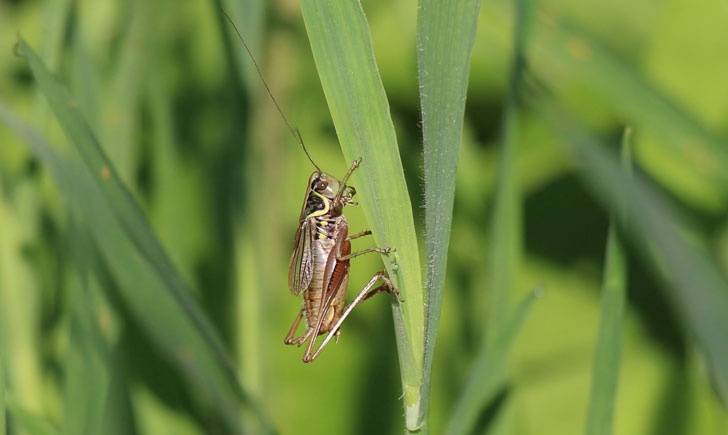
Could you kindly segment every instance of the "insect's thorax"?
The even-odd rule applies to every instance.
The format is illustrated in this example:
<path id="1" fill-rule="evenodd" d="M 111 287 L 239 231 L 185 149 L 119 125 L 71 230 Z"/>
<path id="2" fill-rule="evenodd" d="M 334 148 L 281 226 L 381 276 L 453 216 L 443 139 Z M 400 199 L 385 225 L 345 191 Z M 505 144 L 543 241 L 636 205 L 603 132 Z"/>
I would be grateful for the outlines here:
<path id="1" fill-rule="evenodd" d="M 337 229 L 342 223 L 346 224 L 346 218 L 342 215 L 334 217 L 329 215 L 324 216 L 318 216 L 313 218 L 315 222 L 314 243 L 325 241 L 334 240 Z"/>

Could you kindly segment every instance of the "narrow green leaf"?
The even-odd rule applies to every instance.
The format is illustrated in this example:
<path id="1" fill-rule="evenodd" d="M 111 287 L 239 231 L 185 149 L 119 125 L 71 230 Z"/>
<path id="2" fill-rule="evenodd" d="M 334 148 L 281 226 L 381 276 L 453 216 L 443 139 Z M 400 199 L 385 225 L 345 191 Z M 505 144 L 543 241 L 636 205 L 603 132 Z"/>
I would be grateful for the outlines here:
<path id="1" fill-rule="evenodd" d="M 617 234 L 615 218 L 613 216 L 608 233 L 603 283 L 601 312 L 599 332 L 592 373 L 592 387 L 590 397 L 585 434 L 590 435 L 608 435 L 612 433 L 613 427 L 613 419 L 619 373 L 627 273 L 627 266 L 626 255 Z M 628 172 L 630 163 L 629 150 L 630 146 L 629 141 L 630 131 L 628 127 L 623 134 L 622 151 Z"/>
<path id="2" fill-rule="evenodd" d="M 457 163 L 462 130 L 470 60 L 477 24 L 480 0 L 462 0 L 452 1 L 424 0 L 419 3 L 417 35 L 417 49 L 424 150 L 426 264 L 425 271 L 426 299 L 426 332 L 422 402 L 417 425 L 426 424 L 429 402 L 433 355 L 442 303 L 453 207 Z"/>
<path id="3" fill-rule="evenodd" d="M 26 57 L 40 88 L 45 94 L 52 109 L 64 130 L 70 142 L 75 145 L 95 183 L 96 188 L 100 189 L 105 199 L 103 202 L 109 206 L 115 220 L 146 261 L 154 267 L 170 292 L 185 311 L 210 347 L 221 365 L 226 369 L 231 380 L 235 379 L 233 364 L 226 352 L 219 337 L 197 303 L 193 299 L 191 290 L 181 278 L 161 246 L 146 218 L 128 190 L 124 185 L 78 110 L 77 105 L 65 89 L 49 72 L 42 61 L 21 38 L 19 42 L 21 53 Z"/>
<path id="4" fill-rule="evenodd" d="M 508 358 L 510 351 L 527 316 L 535 299 L 543 294 L 543 289 L 537 288 L 528 295 L 515 308 L 503 323 L 503 327 L 499 330 L 497 335 L 485 346 L 481 350 L 450 416 L 446 429 L 443 433 L 453 435 L 470 433 L 479 415 L 485 407 L 505 385 Z"/>
<path id="5" fill-rule="evenodd" d="M 72 40 L 72 54 L 71 68 L 70 89 L 78 104 L 79 109 L 93 132 L 99 132 L 101 128 L 101 114 L 99 98 L 99 80 L 92 61 L 89 54 L 83 32 L 83 26 L 74 26 L 74 30 Z M 75 15 L 80 15 L 78 8 Z M 79 16 L 74 19 L 81 20 Z"/>
<path id="6" fill-rule="evenodd" d="M 265 2 L 261 0 L 216 0 L 217 5 L 228 14 L 241 31 L 246 43 L 253 53 L 257 53 L 264 35 L 263 28 L 265 20 Z M 239 77 L 242 86 L 249 90 L 257 89 L 261 83 L 253 63 L 244 47 L 239 43 L 237 35 L 234 30 L 221 15 L 220 22 L 228 37 L 226 47 L 233 56 L 238 67 Z"/>
<path id="7" fill-rule="evenodd" d="M 88 260 L 95 257 L 91 242 L 85 234 L 71 224 L 70 237 L 70 256 L 76 267 L 71 274 L 70 333 L 70 340 L 66 355 L 64 375 L 64 432 L 71 434 L 93 434 L 104 433 L 104 410 L 110 395 L 108 390 L 110 378 L 108 352 L 99 328 L 98 298 L 101 293 L 99 288 L 94 293 L 90 287 L 95 284 L 90 275 Z"/>
<path id="8" fill-rule="evenodd" d="M 242 431 L 239 415 L 239 405 L 240 401 L 254 410 L 263 432 L 272 432 L 271 427 L 256 406 L 240 387 L 236 380 L 230 381 L 230 375 L 212 351 L 208 342 L 172 293 L 158 269 L 143 256 L 115 215 L 112 207 L 98 184 L 82 166 L 56 154 L 40 135 L 22 122 L 0 104 L 0 117 L 23 136 L 32 152 L 50 171 L 75 218 L 84 223 L 90 231 L 97 246 L 117 283 L 121 298 L 128 305 L 130 310 L 166 355 L 179 369 L 195 393 L 194 397 L 201 405 L 220 413 L 232 432 Z"/>
<path id="9" fill-rule="evenodd" d="M 61 62 L 61 56 L 63 52 L 65 39 L 65 32 L 68 24 L 71 8 L 71 0 L 44 0 L 43 29 L 44 29 L 41 47 L 41 55 L 51 71 L 57 71 Z M 48 107 L 43 100 L 42 92 L 38 91 L 35 96 L 35 116 L 37 117 L 39 125 L 46 126 L 50 118 L 49 115 Z"/>
<path id="10" fill-rule="evenodd" d="M 149 26 L 146 22 L 154 19 L 149 12 L 153 2 L 128 2 L 122 3 L 128 10 L 128 20 L 119 49 L 114 58 L 113 74 L 103 109 L 102 127 L 98 133 L 105 153 L 114 165 L 115 171 L 122 180 L 130 185 L 136 174 L 135 156 L 136 148 L 135 144 L 140 118 L 139 114 L 143 84 L 142 79 L 146 76 L 147 60 L 147 42 Z"/>
<path id="11" fill-rule="evenodd" d="M 518 108 L 518 102 L 525 66 L 524 52 L 530 23 L 531 0 L 517 0 L 514 4 L 514 39 L 502 131 L 502 142 L 490 235 L 491 242 L 488 247 L 488 263 L 485 270 L 488 274 L 488 289 L 484 339 L 491 339 L 496 336 L 512 306 L 517 270 L 520 259 L 522 236 L 521 201 L 518 188 L 517 159 L 519 136 L 520 114 Z"/>
<path id="12" fill-rule="evenodd" d="M 728 331 L 728 284 L 718 265 L 709 255 L 705 243 L 695 242 L 700 239 L 684 224 L 678 214 L 666 202 L 660 193 L 648 185 L 639 176 L 629 177 L 616 160 L 605 151 L 603 146 L 574 124 L 554 113 L 553 107 L 542 107 L 541 113 L 555 125 L 568 144 L 572 145 L 569 149 L 577 159 L 585 179 L 596 194 L 609 208 L 616 209 L 624 204 L 624 217 L 618 215 L 620 225 L 626 229 L 645 259 L 665 285 L 665 289 L 674 308 L 697 339 L 706 355 L 713 374 L 716 388 L 724 400 L 728 400 L 728 343 L 723 332 Z"/>
<path id="13" fill-rule="evenodd" d="M 420 263 L 412 211 L 388 103 L 374 58 L 368 25 L 358 0 L 301 0 L 302 11 L 314 58 L 342 150 L 347 161 L 362 157 L 361 167 L 354 172 L 353 180 L 377 245 L 397 249 L 394 253 L 383 257 L 388 273 L 400 290 L 405 303 L 399 307 L 394 305 L 396 323 L 401 317 L 405 328 L 396 327 L 408 428 L 413 427 L 418 412 L 424 335 L 424 318 Z M 402 316 L 396 314 L 401 308 Z"/>
<path id="14" fill-rule="evenodd" d="M 55 435 L 59 433 L 49 422 L 27 410 L 17 401 L 13 395 L 9 394 L 6 397 L 6 402 L 8 417 L 11 427 L 21 428 L 23 433 L 30 435 Z"/>

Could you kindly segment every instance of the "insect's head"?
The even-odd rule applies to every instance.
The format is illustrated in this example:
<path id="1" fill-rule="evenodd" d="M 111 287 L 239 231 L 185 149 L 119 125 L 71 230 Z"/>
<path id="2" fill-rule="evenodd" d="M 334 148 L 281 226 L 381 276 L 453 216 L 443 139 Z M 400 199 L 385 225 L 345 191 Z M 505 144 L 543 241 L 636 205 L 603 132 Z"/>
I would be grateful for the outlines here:
<path id="1" fill-rule="evenodd" d="M 316 171 L 310 176 L 309 183 L 311 190 L 317 193 L 324 198 L 330 200 L 334 200 L 341 187 L 340 181 L 332 176 L 326 173 L 320 171 Z M 341 195 L 341 199 L 344 204 L 350 203 L 357 191 L 351 186 L 345 186 Z"/>
<path id="2" fill-rule="evenodd" d="M 321 171 L 316 171 L 309 177 L 309 185 L 312 193 L 309 197 L 309 201 L 314 204 L 313 210 L 323 209 L 328 210 L 332 201 L 334 201 L 341 188 L 341 182 L 333 176 Z M 345 185 L 343 189 L 337 206 L 337 213 L 341 211 L 341 207 L 345 205 L 356 205 L 352 198 L 356 194 L 356 190 L 351 186 Z M 315 205 L 317 202 L 319 205 Z"/>

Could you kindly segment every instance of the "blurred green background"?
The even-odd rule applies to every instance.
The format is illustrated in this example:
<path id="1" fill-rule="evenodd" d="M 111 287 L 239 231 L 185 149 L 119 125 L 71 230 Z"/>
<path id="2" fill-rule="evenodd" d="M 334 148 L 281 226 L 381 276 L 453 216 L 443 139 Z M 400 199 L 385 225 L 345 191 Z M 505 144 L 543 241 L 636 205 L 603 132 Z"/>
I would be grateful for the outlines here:
<path id="1" fill-rule="evenodd" d="M 12 54 L 18 31 L 69 89 L 109 157 L 234 358 L 241 384 L 280 433 L 402 433 L 403 411 L 391 312 L 386 295 L 359 306 L 344 324 L 339 344 L 331 344 L 313 364 L 301 363 L 302 349 L 282 345 L 301 303 L 287 289 L 288 259 L 311 165 L 291 137 L 218 9 L 228 9 L 255 55 L 274 94 L 321 168 L 342 177 L 349 164 L 342 158 L 296 1 L 138 1 L 0 0 L 0 102 L 37 129 L 60 153 L 70 147 L 23 59 Z M 202 391 L 165 352 L 119 293 L 120 281 L 60 194 L 56 182 L 6 124 L 0 124 L 0 334 L 11 433 L 78 433 L 81 426 L 102 433 L 228 433 L 228 429 Z M 547 290 L 528 316 L 509 363 L 510 383 L 481 417 L 478 431 L 498 433 L 579 434 L 585 423 L 600 308 L 600 291 L 609 214 L 582 181 L 561 140 L 535 112 L 524 115 L 518 143 L 517 174 L 523 209 L 523 253 L 515 285 L 521 296 L 538 284 Z M 728 2 L 721 0 L 664 0 L 593 2 L 549 0 L 538 5 L 536 28 L 557 19 L 569 22 L 579 37 L 568 38 L 563 53 L 549 48 L 553 41 L 538 39 L 528 57 L 529 67 L 598 137 L 616 144 L 631 112 L 618 110 L 620 94 L 609 92 L 609 79 L 626 71 L 662 93 L 679 110 L 726 142 L 728 128 Z M 482 3 L 474 49 L 459 164 L 447 279 L 434 363 L 431 432 L 440 434 L 481 344 L 488 295 L 486 260 L 512 40 L 512 11 L 507 3 L 493 0 Z M 704 358 L 649 268 L 628 242 L 628 293 L 614 428 L 617 434 L 728 434 L 728 415 L 716 394 Z M 650 129 L 636 129 L 632 140 L 635 165 L 687 219 L 687 230 L 707 238 L 711 260 L 728 269 L 728 189 L 720 180 L 728 172 L 687 142 L 677 151 L 664 147 L 659 118 Z M 377 62 L 389 100 L 417 225 L 422 224 L 422 156 L 415 42 L 416 2 L 400 0 L 362 1 L 370 25 Z M 622 69 L 605 69 L 602 83 L 577 68 L 573 60 L 591 56 L 600 49 Z M 350 295 L 362 287 L 382 263 L 375 255 L 352 261 Z M 359 207 L 346 211 L 353 232 L 369 228 Z M 254 420 L 248 408 L 242 420 Z"/>

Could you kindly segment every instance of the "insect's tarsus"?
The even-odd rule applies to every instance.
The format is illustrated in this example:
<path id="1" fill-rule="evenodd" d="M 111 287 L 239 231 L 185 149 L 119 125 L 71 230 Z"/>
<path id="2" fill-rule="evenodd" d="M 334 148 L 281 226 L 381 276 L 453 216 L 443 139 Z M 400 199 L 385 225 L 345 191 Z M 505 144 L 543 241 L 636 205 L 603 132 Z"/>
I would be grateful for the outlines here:
<path id="1" fill-rule="evenodd" d="M 322 171 L 314 161 L 306 149 L 299 131 L 293 128 L 272 93 L 265 79 L 259 66 L 252 53 L 237 27 L 234 22 L 225 10 L 221 10 L 223 14 L 233 27 L 238 37 L 254 65 L 257 72 L 267 92 L 286 125 L 293 136 L 302 148 L 308 158 L 320 173 Z"/>

